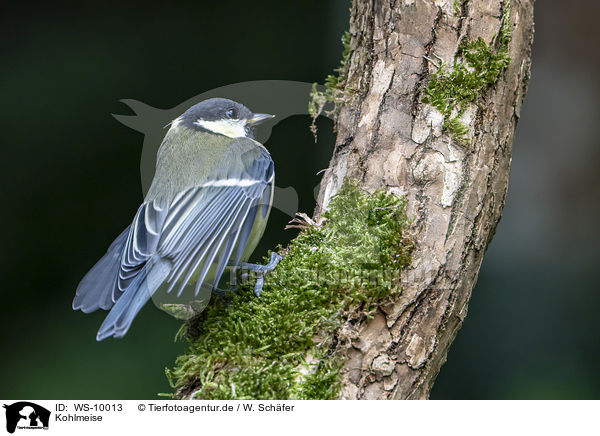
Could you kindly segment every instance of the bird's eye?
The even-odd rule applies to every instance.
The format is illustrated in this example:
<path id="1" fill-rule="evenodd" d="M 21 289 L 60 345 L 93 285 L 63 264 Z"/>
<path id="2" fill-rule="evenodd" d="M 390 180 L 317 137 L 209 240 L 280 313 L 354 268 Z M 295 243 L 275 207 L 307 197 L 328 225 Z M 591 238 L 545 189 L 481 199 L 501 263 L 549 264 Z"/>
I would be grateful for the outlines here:
<path id="1" fill-rule="evenodd" d="M 237 110 L 233 108 L 232 109 L 228 109 L 226 113 L 226 116 L 231 119 L 237 119 Z"/>

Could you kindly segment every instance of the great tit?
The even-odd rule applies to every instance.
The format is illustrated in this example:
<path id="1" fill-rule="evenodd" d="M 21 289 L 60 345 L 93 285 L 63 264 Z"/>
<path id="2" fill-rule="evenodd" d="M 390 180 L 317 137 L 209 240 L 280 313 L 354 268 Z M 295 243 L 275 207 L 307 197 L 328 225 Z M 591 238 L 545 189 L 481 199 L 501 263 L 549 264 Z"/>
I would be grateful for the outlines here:
<path id="1" fill-rule="evenodd" d="M 253 139 L 255 126 L 275 116 L 253 113 L 241 104 L 224 98 L 211 98 L 193 106 L 171 123 L 157 154 L 156 171 L 150 188 L 132 223 L 116 238 L 104 255 L 79 283 L 73 303 L 73 309 L 88 313 L 99 309 L 110 310 L 95 338 L 99 341 L 111 336 L 123 337 L 141 308 L 160 289 L 168 294 L 180 296 L 185 289 L 192 289 L 195 296 L 202 289 L 215 290 L 227 267 L 235 267 L 247 261 L 263 234 L 273 200 L 274 180 L 274 163 L 265 147 Z M 268 265 L 254 268 L 259 274 L 255 294 L 260 295 L 263 275 L 277 264 L 279 258 L 275 254 Z"/>

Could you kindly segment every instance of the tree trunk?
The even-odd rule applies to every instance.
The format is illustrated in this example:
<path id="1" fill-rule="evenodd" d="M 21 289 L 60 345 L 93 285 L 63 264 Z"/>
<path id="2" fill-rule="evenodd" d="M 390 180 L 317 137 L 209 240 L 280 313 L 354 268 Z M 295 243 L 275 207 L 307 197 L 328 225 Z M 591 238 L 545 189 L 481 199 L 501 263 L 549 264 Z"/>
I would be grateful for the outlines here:
<path id="1" fill-rule="evenodd" d="M 318 208 L 314 215 L 318 218 L 345 178 L 357 179 L 368 192 L 381 188 L 408 198 L 408 214 L 412 219 L 416 245 L 411 264 L 402 280 L 402 290 L 395 302 L 357 326 L 357 339 L 345 351 L 346 362 L 343 369 L 341 399 L 427 399 L 448 351 L 467 313 L 468 302 L 485 252 L 500 219 L 507 189 L 513 137 L 528 80 L 533 29 L 533 0 L 514 0 L 510 8 L 507 1 L 473 0 L 462 1 L 442 0 L 354 0 L 351 11 L 350 28 L 351 39 L 344 92 L 348 96 L 337 118 L 337 138 L 334 156 L 321 184 Z M 481 38 L 491 46 L 497 45 L 502 26 L 510 23 L 513 34 L 508 46 L 510 61 L 493 84 L 458 115 L 468 129 L 469 140 L 459 139 L 444 127 L 444 116 L 422 100 L 430 79 L 443 59 L 446 69 L 460 52 L 461 44 Z"/>

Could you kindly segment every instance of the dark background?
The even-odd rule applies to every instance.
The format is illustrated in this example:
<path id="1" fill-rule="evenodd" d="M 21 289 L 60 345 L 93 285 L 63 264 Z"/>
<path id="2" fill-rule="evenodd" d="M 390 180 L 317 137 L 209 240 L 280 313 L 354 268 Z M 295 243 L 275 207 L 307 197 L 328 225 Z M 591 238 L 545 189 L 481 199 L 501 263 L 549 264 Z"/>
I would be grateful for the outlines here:
<path id="1" fill-rule="evenodd" d="M 49 399 L 154 398 L 158 392 L 171 392 L 163 373 L 185 346 L 172 341 L 180 323 L 148 304 L 123 340 L 94 341 L 104 313 L 85 315 L 70 308 L 77 283 L 132 218 L 142 198 L 138 171 L 143 136 L 118 123 L 110 114 L 130 113 L 118 100 L 129 97 L 159 108 L 170 108 L 209 89 L 235 82 L 269 79 L 321 82 L 340 61 L 340 36 L 347 27 L 347 1 L 261 2 L 119 3 L 94 3 L 95 8 L 64 4 L 0 6 L 1 181 L 1 330 L 0 397 Z M 599 259 L 600 151 L 596 129 L 599 119 L 598 54 L 599 38 L 595 21 L 600 8 L 592 1 L 569 4 L 557 0 L 538 1 L 532 78 L 515 140 L 512 174 L 504 216 L 483 263 L 467 317 L 431 395 L 437 399 L 600 398 L 600 346 L 597 329 L 600 300 L 596 275 Z M 329 121 L 321 121 L 319 144 L 313 144 L 306 117 L 294 117 L 277 124 L 268 144 L 277 165 L 279 186 L 293 186 L 300 192 L 300 210 L 313 211 L 312 189 L 317 183 L 316 171 L 327 166 L 333 140 Z M 257 256 L 294 235 L 280 230 L 287 218 L 275 211 Z"/>

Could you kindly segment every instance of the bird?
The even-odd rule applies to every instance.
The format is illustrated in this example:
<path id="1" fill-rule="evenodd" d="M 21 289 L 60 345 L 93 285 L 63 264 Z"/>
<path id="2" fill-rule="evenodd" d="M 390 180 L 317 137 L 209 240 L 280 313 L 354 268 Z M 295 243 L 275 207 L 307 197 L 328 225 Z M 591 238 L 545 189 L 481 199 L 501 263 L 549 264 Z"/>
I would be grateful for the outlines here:
<path id="1" fill-rule="evenodd" d="M 97 342 L 110 337 L 120 338 L 126 334 L 139 311 L 159 290 L 166 295 L 181 297 L 185 290 L 192 290 L 195 297 L 200 292 L 224 291 L 218 286 L 226 268 L 244 267 L 257 273 L 255 295 L 260 296 L 264 275 L 274 268 L 282 257 L 273 252 L 268 265 L 254 265 L 246 262 L 263 235 L 273 201 L 275 173 L 273 160 L 265 147 L 254 139 L 254 127 L 275 116 L 253 112 L 242 104 L 223 98 L 211 98 L 194 105 L 171 122 L 157 153 L 156 170 L 150 187 L 132 222 L 112 243 L 105 254 L 84 277 L 77 287 L 72 308 L 87 313 L 100 309 L 109 311 L 96 336 Z"/>

